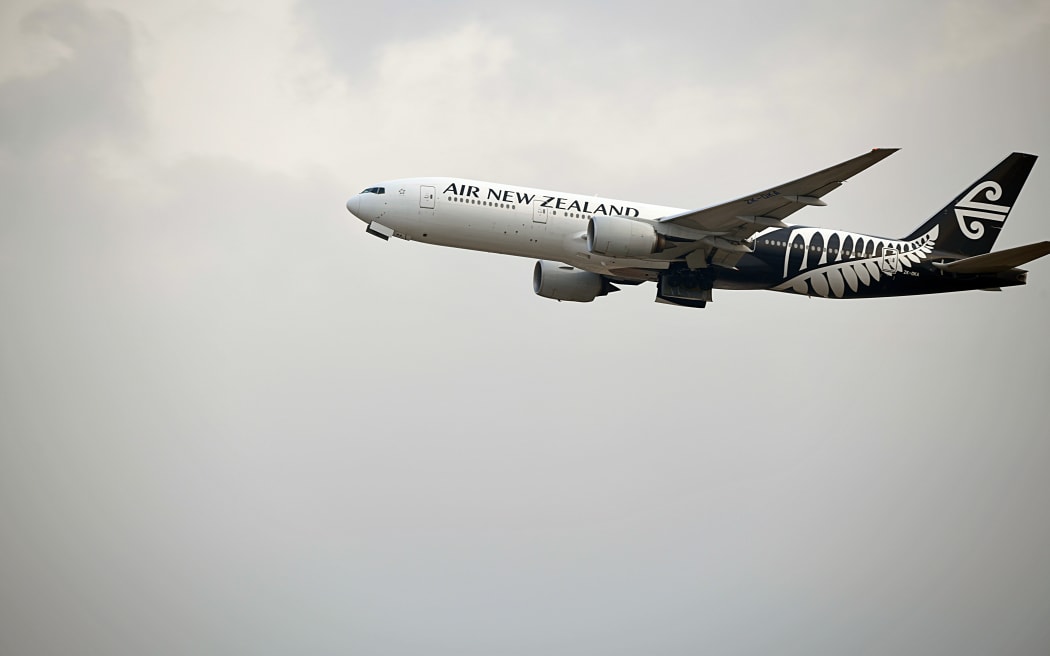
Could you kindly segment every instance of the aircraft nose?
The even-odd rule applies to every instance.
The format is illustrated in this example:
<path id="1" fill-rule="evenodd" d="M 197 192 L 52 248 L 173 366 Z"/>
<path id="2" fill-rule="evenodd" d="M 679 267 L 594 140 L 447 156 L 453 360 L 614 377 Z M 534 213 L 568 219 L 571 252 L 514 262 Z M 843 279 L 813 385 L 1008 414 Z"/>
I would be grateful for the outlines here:
<path id="1" fill-rule="evenodd" d="M 359 195 L 354 195 L 346 202 L 346 206 L 349 212 L 356 217 L 360 218 L 360 199 Z"/>

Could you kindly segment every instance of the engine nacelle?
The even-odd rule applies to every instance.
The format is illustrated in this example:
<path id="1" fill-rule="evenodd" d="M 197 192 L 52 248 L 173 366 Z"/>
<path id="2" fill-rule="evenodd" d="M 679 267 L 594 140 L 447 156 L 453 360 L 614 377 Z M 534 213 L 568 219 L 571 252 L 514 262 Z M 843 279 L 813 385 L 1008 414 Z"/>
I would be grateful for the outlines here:
<path id="1" fill-rule="evenodd" d="M 562 263 L 542 260 L 536 262 L 533 279 L 534 292 L 538 295 L 560 301 L 590 302 L 600 295 L 604 295 L 617 289 L 598 274 L 575 268 Z"/>
<path id="2" fill-rule="evenodd" d="M 617 216 L 594 216 L 589 219 L 587 230 L 587 245 L 590 252 L 615 257 L 642 257 L 663 250 L 665 243 L 664 237 L 658 234 L 652 224 Z"/>

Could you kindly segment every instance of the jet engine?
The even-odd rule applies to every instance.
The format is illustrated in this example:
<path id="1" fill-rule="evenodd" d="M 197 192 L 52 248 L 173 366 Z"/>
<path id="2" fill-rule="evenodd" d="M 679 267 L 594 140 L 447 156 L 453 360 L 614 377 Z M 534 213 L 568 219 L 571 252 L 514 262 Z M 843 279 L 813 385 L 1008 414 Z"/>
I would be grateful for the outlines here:
<path id="1" fill-rule="evenodd" d="M 642 257 L 663 250 L 665 243 L 664 237 L 656 232 L 653 226 L 647 223 L 617 216 L 599 216 L 589 218 L 587 230 L 587 245 L 590 252 L 615 257 Z"/>
<path id="2" fill-rule="evenodd" d="M 541 260 L 536 263 L 533 279 L 534 292 L 538 295 L 560 301 L 591 302 L 598 296 L 602 296 L 619 289 L 598 274 L 572 267 L 563 263 Z"/>

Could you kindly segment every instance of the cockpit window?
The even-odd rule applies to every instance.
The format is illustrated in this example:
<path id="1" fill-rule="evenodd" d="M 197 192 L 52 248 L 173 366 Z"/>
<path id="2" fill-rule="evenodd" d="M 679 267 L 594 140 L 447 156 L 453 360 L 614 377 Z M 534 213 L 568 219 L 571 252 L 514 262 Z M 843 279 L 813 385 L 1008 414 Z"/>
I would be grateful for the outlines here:
<path id="1" fill-rule="evenodd" d="M 365 194 L 371 193 L 378 194 L 385 194 L 385 187 L 372 187 L 364 190 L 360 193 Z"/>

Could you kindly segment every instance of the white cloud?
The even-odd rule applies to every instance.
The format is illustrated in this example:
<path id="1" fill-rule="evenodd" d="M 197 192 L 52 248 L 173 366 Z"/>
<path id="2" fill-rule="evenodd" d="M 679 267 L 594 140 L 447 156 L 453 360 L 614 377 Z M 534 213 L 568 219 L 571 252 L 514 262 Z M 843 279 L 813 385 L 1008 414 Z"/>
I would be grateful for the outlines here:
<path id="1" fill-rule="evenodd" d="M 317 58 L 304 48 L 288 3 L 264 3 L 227 3 L 201 11 L 163 12 L 136 12 L 139 23 L 154 153 L 168 162 L 186 156 L 213 156 L 229 158 L 255 166 L 293 173 L 331 162 L 346 128 L 345 120 L 335 120 L 346 105 L 338 81 L 319 77 Z"/>

